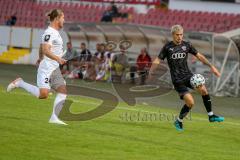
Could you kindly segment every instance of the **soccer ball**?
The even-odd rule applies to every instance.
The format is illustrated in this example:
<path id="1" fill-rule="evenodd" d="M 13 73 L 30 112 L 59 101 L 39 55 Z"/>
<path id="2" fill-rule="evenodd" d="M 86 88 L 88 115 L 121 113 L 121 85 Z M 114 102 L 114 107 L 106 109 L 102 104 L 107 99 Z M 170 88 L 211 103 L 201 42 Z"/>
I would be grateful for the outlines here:
<path id="1" fill-rule="evenodd" d="M 192 86 L 192 87 L 196 88 L 200 86 L 200 85 L 204 85 L 205 83 L 205 78 L 200 74 L 195 74 L 191 77 L 190 82 Z"/>

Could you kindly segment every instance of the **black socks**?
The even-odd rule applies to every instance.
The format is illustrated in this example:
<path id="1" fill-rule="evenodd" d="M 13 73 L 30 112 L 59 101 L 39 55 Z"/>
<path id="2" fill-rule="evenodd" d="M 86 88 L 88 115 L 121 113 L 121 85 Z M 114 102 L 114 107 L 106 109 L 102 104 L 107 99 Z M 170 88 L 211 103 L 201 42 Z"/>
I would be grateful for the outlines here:
<path id="1" fill-rule="evenodd" d="M 209 95 L 203 95 L 202 97 L 204 105 L 206 109 L 206 112 L 207 110 L 209 116 L 211 117 L 213 115 L 212 108 L 211 100 Z M 178 121 L 182 122 L 184 117 L 186 117 L 188 113 L 191 109 L 190 107 L 189 107 L 185 104 L 182 108 L 179 115 Z"/>
<path id="2" fill-rule="evenodd" d="M 185 116 L 186 118 L 186 116 L 190 110 L 192 108 L 189 107 L 185 104 L 182 108 L 179 115 L 179 119 L 182 120 Z"/>
<path id="3" fill-rule="evenodd" d="M 212 107 L 211 100 L 209 95 L 203 95 L 202 97 L 204 105 L 208 113 L 211 112 L 212 112 Z"/>

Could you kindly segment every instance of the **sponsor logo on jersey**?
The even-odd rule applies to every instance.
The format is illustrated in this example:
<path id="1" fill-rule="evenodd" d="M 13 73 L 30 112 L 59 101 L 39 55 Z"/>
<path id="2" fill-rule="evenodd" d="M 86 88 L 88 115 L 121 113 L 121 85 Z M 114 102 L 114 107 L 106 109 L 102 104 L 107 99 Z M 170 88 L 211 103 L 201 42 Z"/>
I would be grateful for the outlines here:
<path id="1" fill-rule="evenodd" d="M 181 59 L 186 57 L 186 53 L 175 53 L 174 54 L 173 53 L 171 57 L 173 58 L 171 59 Z"/>

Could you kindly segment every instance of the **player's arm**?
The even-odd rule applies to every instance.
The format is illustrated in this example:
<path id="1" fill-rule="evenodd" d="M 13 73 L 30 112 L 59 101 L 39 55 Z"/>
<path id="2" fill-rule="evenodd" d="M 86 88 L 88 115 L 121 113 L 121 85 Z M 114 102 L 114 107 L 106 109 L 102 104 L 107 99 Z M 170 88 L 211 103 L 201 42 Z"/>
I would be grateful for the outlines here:
<path id="1" fill-rule="evenodd" d="M 196 55 L 197 59 L 203 63 L 204 64 L 210 67 L 211 71 L 218 77 L 220 77 L 220 73 L 216 67 L 210 63 L 204 55 L 200 53 L 197 53 Z"/>
<path id="2" fill-rule="evenodd" d="M 153 61 L 151 67 L 149 71 L 149 73 L 151 76 L 159 65 L 161 60 L 160 61 L 159 57 L 156 57 Z"/>
<path id="3" fill-rule="evenodd" d="M 160 64 L 160 61 L 165 59 L 166 57 L 167 52 L 168 54 L 166 47 L 166 45 L 164 45 L 161 50 L 159 54 L 153 61 L 151 67 L 149 71 L 150 76 L 153 74 Z"/>
<path id="4" fill-rule="evenodd" d="M 39 51 L 39 57 L 36 63 L 37 67 L 39 65 L 43 58 L 42 48 L 42 44 L 40 44 Z"/>
<path id="5" fill-rule="evenodd" d="M 63 59 L 57 56 L 51 52 L 51 45 L 46 43 L 42 43 L 44 44 L 41 44 L 41 50 L 43 51 L 41 51 L 43 55 L 47 56 L 49 58 L 56 61 L 60 64 L 62 65 L 62 64 L 66 63 L 66 60 Z"/>

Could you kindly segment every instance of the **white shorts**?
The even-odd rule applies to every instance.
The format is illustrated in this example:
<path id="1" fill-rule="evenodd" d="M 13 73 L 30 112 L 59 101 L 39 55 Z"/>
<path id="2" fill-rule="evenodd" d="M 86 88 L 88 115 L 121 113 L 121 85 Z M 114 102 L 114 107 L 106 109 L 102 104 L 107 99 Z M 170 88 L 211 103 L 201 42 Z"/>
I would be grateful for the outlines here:
<path id="1" fill-rule="evenodd" d="M 58 68 L 56 69 L 51 73 L 46 73 L 40 70 L 39 72 L 38 70 L 37 79 L 37 85 L 40 89 L 41 88 L 52 89 L 50 88 L 56 89 L 61 86 L 64 85 L 65 87 L 66 83 L 63 77 L 59 68 Z"/>

